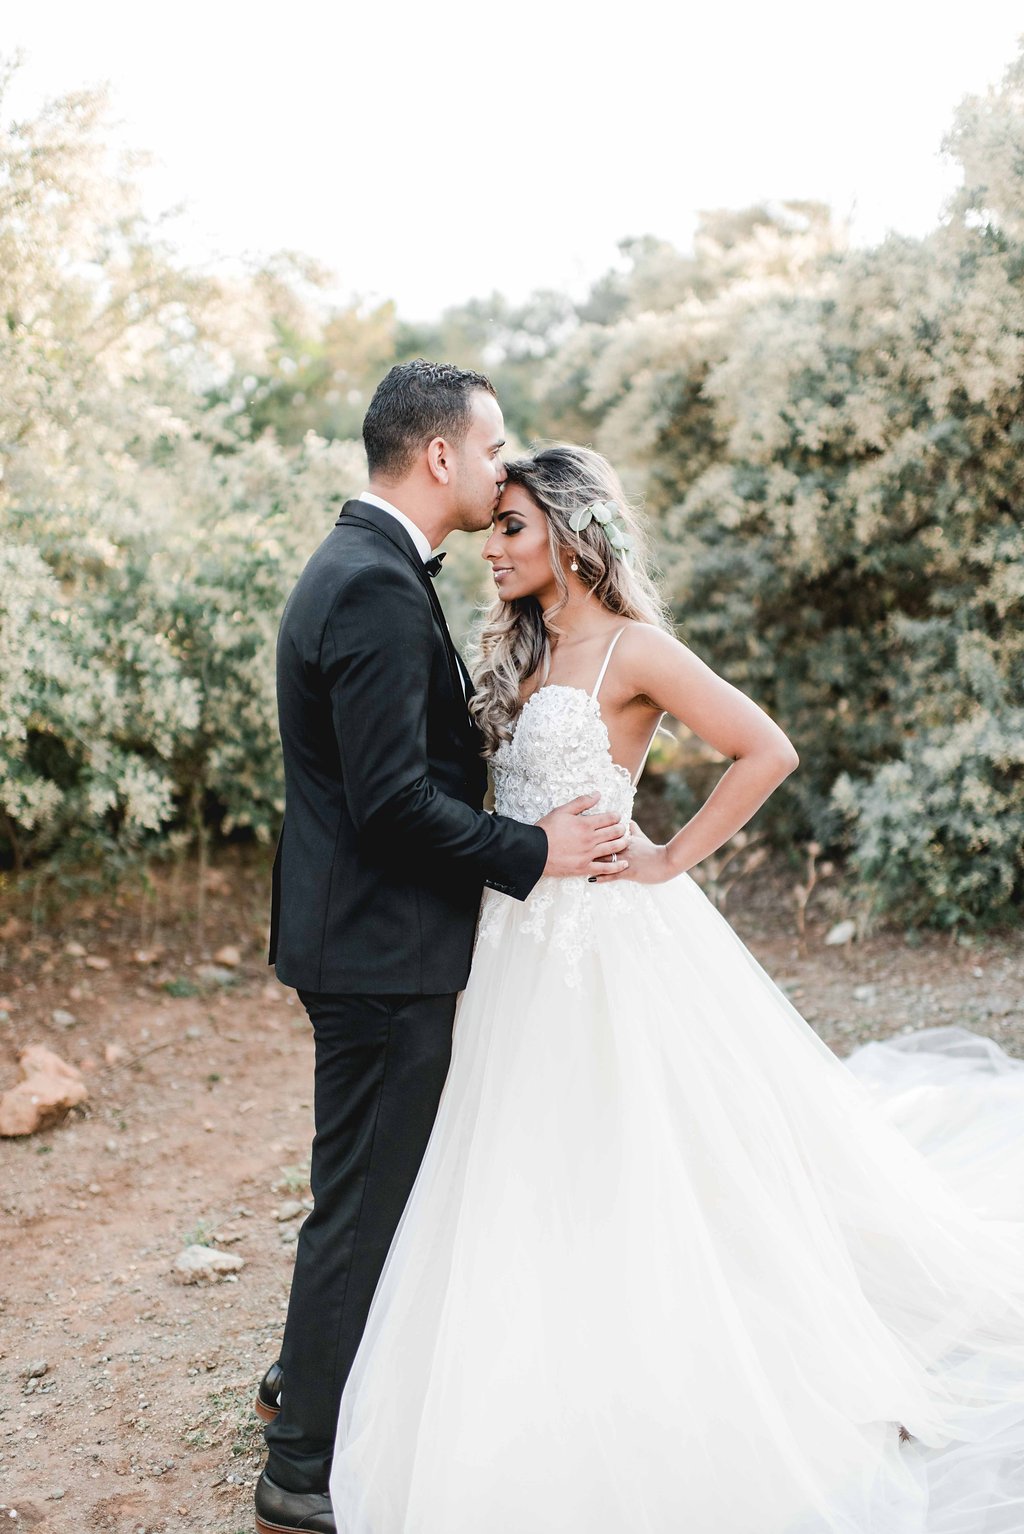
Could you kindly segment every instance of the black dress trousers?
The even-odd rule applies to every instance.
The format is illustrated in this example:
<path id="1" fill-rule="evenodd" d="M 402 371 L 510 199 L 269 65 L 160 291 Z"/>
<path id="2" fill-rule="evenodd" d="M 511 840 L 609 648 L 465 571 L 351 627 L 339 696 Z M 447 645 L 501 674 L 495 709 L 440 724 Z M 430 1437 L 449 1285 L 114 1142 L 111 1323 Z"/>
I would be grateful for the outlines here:
<path id="1" fill-rule="evenodd" d="M 274 864 L 270 956 L 280 980 L 299 991 L 315 1034 L 315 1137 L 311 1161 L 314 1208 L 301 1229 L 282 1351 L 282 1409 L 266 1430 L 271 1479 L 297 1493 L 327 1491 L 340 1397 L 362 1333 L 375 1286 L 427 1143 L 449 1063 L 456 996 L 468 979 L 481 896 L 485 885 L 524 900 L 544 871 L 548 843 L 543 829 L 482 811 L 486 780 L 482 738 L 467 708 L 467 685 L 435 591 L 411 536 L 387 510 L 350 501 L 303 571 L 287 603 L 278 636 L 276 676 L 287 808 Z"/>
<path id="2" fill-rule="evenodd" d="M 273 1480 L 290 1491 L 323 1491 L 327 1486 L 342 1391 L 362 1335 L 372 1297 L 427 1144 L 450 1062 L 456 995 L 333 995 L 299 991 L 313 1027 L 315 1043 L 314 1118 L 311 1177 L 314 1207 L 300 1230 L 281 1357 L 284 1379 L 280 1414 L 264 1431 L 269 1450 L 268 1473 Z"/>

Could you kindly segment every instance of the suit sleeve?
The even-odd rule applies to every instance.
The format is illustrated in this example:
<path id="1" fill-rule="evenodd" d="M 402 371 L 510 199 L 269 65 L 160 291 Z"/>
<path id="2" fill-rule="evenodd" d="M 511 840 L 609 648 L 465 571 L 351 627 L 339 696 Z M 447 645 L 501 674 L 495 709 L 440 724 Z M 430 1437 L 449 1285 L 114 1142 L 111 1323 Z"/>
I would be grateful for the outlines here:
<path id="1" fill-rule="evenodd" d="M 429 779 L 427 748 L 427 706 L 434 637 L 431 606 L 418 583 L 372 567 L 354 573 L 339 593 L 327 621 L 321 649 L 321 667 L 330 692 L 332 716 L 349 811 L 364 846 L 419 861 L 428 856 L 435 866 L 461 867 L 500 891 L 524 900 L 541 875 L 547 856 L 547 837 L 542 828 L 479 811 L 441 792 Z"/>

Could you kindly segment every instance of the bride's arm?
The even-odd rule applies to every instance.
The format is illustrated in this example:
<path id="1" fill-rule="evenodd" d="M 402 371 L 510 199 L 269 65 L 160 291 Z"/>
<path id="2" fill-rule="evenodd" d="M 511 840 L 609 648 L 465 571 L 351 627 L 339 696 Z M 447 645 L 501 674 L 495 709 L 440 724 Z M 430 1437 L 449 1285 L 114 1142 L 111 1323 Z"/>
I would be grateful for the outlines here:
<path id="1" fill-rule="evenodd" d="M 784 732 L 754 701 L 721 677 L 673 636 L 644 624 L 630 628 L 619 647 L 619 680 L 625 692 L 651 701 L 659 711 L 668 712 L 724 756 L 733 760 L 703 805 L 665 846 L 657 846 L 635 830 L 629 849 L 630 866 L 623 877 L 639 882 L 662 882 L 690 869 L 733 837 L 799 763 L 797 752 Z"/>

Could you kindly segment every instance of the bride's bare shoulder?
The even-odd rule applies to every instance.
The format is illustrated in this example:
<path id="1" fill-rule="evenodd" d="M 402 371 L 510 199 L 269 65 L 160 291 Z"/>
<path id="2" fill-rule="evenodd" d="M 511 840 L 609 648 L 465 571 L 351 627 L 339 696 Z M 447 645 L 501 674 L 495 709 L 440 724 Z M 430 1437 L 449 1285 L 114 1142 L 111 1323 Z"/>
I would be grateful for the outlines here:
<path id="1" fill-rule="evenodd" d="M 696 658 L 691 650 L 672 633 L 657 625 L 637 620 L 632 620 L 625 625 L 617 647 L 620 663 L 631 670 L 650 667 L 677 666 L 687 657 Z"/>
<path id="2" fill-rule="evenodd" d="M 623 633 L 619 648 L 623 652 L 620 679 L 625 687 L 654 707 L 672 715 L 726 756 L 734 757 L 757 751 L 784 757 L 792 770 L 799 758 L 784 733 L 756 703 L 718 673 L 673 635 L 653 625 L 635 622 Z"/>
<path id="3" fill-rule="evenodd" d="M 677 685 L 685 677 L 692 679 L 692 673 L 687 666 L 687 657 L 697 660 L 674 635 L 657 625 L 633 619 L 622 630 L 616 648 L 616 689 L 624 700 L 630 698 L 662 713 L 669 706 L 662 700 L 671 694 L 673 680 Z"/>

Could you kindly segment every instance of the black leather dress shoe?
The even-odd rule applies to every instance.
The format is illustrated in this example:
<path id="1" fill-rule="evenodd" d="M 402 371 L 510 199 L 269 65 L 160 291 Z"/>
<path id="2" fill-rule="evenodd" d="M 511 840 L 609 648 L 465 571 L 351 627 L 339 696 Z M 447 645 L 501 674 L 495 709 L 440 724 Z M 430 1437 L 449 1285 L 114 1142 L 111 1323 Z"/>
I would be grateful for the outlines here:
<path id="1" fill-rule="evenodd" d="M 335 1521 L 328 1493 L 295 1493 L 280 1487 L 263 1471 L 255 1487 L 255 1534 L 337 1534 Z"/>
<path id="2" fill-rule="evenodd" d="M 264 1422 L 272 1422 L 279 1414 L 281 1392 L 283 1380 L 283 1371 L 279 1362 L 275 1361 L 268 1369 L 259 1384 L 254 1404 L 256 1412 Z"/>

